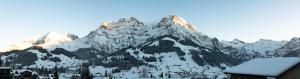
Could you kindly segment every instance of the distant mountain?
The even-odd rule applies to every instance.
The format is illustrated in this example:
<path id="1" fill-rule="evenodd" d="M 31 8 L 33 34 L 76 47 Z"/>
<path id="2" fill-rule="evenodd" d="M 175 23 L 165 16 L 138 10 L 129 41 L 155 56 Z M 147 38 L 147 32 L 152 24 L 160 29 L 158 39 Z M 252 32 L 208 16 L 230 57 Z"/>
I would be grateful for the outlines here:
<path id="1" fill-rule="evenodd" d="M 299 49 L 300 51 L 300 38 L 295 37 L 293 38 L 283 46 L 278 49 L 276 49 L 276 51 L 275 55 L 278 56 L 300 56 Z"/>
<path id="2" fill-rule="evenodd" d="M 260 57 L 272 57 L 276 55 L 274 55 L 276 51 L 276 50 L 283 46 L 288 42 L 286 41 L 276 41 L 264 39 L 260 39 L 260 40 L 253 43 L 246 43 L 237 39 L 236 39 L 232 41 L 222 41 L 222 45 L 221 48 L 223 52 L 232 56 L 236 58 L 248 60 L 249 59 Z"/>
<path id="3" fill-rule="evenodd" d="M 19 42 L 14 42 L 8 47 L 1 52 L 3 52 L 11 50 L 21 50 L 34 46 L 40 46 L 44 48 L 56 48 L 52 46 L 60 45 L 65 44 L 63 43 L 69 42 L 73 40 L 78 39 L 78 36 L 77 36 L 73 34 L 68 33 L 64 34 L 61 34 L 53 32 L 48 32 L 48 33 L 38 38 L 34 37 L 29 38 Z"/>
<path id="4" fill-rule="evenodd" d="M 11 60 L 16 63 L 20 63 L 31 68 L 42 68 L 40 67 L 52 68 L 56 65 L 67 68 L 77 68 L 84 63 L 87 65 L 98 66 L 90 68 L 93 70 L 108 70 L 118 76 L 124 77 L 124 74 L 137 75 L 132 72 L 139 72 L 141 68 L 146 68 L 152 75 L 159 75 L 161 72 L 170 73 L 183 77 L 187 76 L 197 78 L 204 78 L 204 76 L 200 77 L 201 74 L 211 78 L 215 77 L 222 78 L 224 77 L 223 70 L 228 67 L 234 66 L 252 58 L 265 57 L 284 56 L 295 49 L 300 46 L 295 38 L 288 42 L 286 41 L 277 41 L 262 39 L 253 43 L 246 43 L 240 40 L 236 39 L 232 41 L 220 41 L 216 38 L 210 37 L 198 31 L 196 27 L 189 23 L 181 17 L 174 15 L 170 15 L 156 21 L 149 23 L 143 23 L 134 17 L 120 18 L 119 20 L 110 22 L 104 22 L 96 29 L 92 31 L 87 35 L 81 38 L 72 34 L 61 34 L 50 32 L 43 36 L 37 39 L 31 39 L 18 43 L 13 44 L 8 51 L 2 53 L 1 59 Z M 102 71 L 92 71 L 92 73 L 105 73 Z M 131 76 L 134 78 L 137 76 Z"/>

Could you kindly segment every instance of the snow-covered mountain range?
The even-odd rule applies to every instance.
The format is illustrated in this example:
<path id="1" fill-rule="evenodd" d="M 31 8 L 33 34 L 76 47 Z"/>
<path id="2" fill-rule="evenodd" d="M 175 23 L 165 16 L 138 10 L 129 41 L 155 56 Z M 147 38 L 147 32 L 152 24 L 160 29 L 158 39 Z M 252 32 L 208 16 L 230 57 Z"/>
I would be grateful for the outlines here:
<path id="1" fill-rule="evenodd" d="M 265 39 L 261 39 L 253 43 L 246 43 L 237 39 L 232 40 L 234 41 L 222 41 L 222 44 L 221 49 L 223 49 L 223 52 L 232 56 L 236 57 L 240 59 L 246 59 L 246 60 L 258 57 L 271 57 L 275 56 L 276 50 L 280 48 L 280 47 L 284 47 L 285 44 L 286 46 L 287 41 L 276 41 Z"/>
<path id="2" fill-rule="evenodd" d="M 98 71 L 92 71 L 92 73 L 104 73 L 104 70 L 115 73 L 114 75 L 122 78 L 140 78 L 140 73 L 133 73 L 145 69 L 153 75 L 157 76 L 162 73 L 168 73 L 180 77 L 191 77 L 198 78 L 202 77 L 219 78 L 226 76 L 222 73 L 225 68 L 234 66 L 252 58 L 264 57 L 287 56 L 299 56 L 299 53 L 294 51 L 299 51 L 300 45 L 299 38 L 294 38 L 289 41 L 277 41 L 262 39 L 253 43 L 246 43 L 237 39 L 230 41 L 219 41 L 219 39 L 205 35 L 198 31 L 196 27 L 189 23 L 181 17 L 174 15 L 169 15 L 157 21 L 149 23 L 144 23 L 133 17 L 122 18 L 116 21 L 108 22 L 104 22 L 96 29 L 92 31 L 87 35 L 81 38 L 75 35 L 67 33 L 68 34 L 59 34 L 54 32 L 50 32 L 39 38 L 34 38 L 15 43 L 14 43 L 6 50 L 1 52 L 1 59 L 12 61 L 23 64 L 23 66 L 27 66 L 33 68 L 38 68 L 45 67 L 52 68 L 56 65 L 68 68 L 79 67 L 83 62 L 94 66 L 89 69 Z M 131 76 L 127 77 L 129 73 Z"/>

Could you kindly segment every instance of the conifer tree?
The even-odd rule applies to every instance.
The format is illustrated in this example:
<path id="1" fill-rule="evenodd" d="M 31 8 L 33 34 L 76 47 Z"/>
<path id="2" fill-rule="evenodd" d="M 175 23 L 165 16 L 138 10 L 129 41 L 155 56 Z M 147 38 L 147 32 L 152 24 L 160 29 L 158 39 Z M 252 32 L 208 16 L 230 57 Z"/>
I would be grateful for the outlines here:
<path id="1" fill-rule="evenodd" d="M 58 71 L 57 66 L 55 66 L 54 77 L 54 79 L 59 79 Z"/>

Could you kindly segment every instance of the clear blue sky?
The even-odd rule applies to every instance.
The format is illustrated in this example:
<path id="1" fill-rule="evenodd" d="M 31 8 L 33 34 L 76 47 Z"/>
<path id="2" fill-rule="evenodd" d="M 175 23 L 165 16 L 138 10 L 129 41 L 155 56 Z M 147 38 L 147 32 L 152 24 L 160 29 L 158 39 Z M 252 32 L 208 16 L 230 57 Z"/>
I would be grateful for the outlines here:
<path id="1" fill-rule="evenodd" d="M 31 36 L 40 36 L 50 31 L 62 33 L 72 33 L 80 36 L 81 37 L 87 35 L 92 30 L 98 28 L 99 24 L 104 21 L 112 21 L 122 17 L 133 16 L 137 17 L 140 20 L 146 22 L 150 22 L 171 14 L 177 15 L 182 17 L 197 27 L 199 31 L 212 37 L 216 37 L 222 40 L 232 40 L 237 38 L 247 42 L 252 42 L 261 38 L 277 40 L 288 40 L 293 37 L 300 36 L 300 0 L 0 0 L 0 39 L 1 37 L 0 48 L 12 41 L 19 41 Z"/>

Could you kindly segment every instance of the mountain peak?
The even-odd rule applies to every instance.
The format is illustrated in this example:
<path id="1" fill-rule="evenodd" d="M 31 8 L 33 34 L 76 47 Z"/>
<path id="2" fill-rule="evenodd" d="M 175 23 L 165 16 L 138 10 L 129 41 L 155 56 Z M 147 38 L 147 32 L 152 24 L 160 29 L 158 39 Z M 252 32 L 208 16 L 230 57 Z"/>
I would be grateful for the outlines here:
<path id="1" fill-rule="evenodd" d="M 235 39 L 231 42 L 234 43 L 245 43 L 245 42 L 238 39 Z"/>
<path id="2" fill-rule="evenodd" d="M 35 43 L 35 45 L 39 45 L 43 44 L 46 45 L 42 47 L 44 47 L 50 45 L 56 45 L 61 44 L 67 41 L 71 41 L 79 38 L 77 37 L 79 36 L 77 36 L 73 34 L 68 33 L 62 34 L 61 34 L 54 32 L 48 32 L 48 33 L 38 39 Z"/>
<path id="3" fill-rule="evenodd" d="M 294 37 L 289 41 L 299 41 L 300 39 L 300 38 Z"/>
<path id="4" fill-rule="evenodd" d="M 118 23 L 127 22 L 136 21 L 134 22 L 139 22 L 139 20 L 132 16 L 129 17 L 121 18 L 118 20 Z"/>
<path id="5" fill-rule="evenodd" d="M 49 32 L 47 33 L 40 38 L 39 40 L 49 40 L 61 37 L 62 36 L 64 35 L 54 32 Z"/>
<path id="6" fill-rule="evenodd" d="M 134 17 L 124 17 L 126 18 L 121 18 L 116 21 L 109 22 L 105 22 L 101 23 L 100 28 L 103 29 L 109 29 L 118 28 L 122 26 L 126 26 L 133 27 L 143 26 L 144 24 Z"/>
<path id="7" fill-rule="evenodd" d="M 170 23 L 173 24 L 177 24 L 183 27 L 188 30 L 195 32 L 197 31 L 196 27 L 195 27 L 186 21 L 186 20 L 179 16 L 175 15 L 170 15 L 168 16 L 163 18 L 160 22 L 160 24 L 163 24 L 162 26 L 168 26 L 170 25 L 165 25 Z M 158 25 L 160 26 L 162 25 Z"/>
<path id="8" fill-rule="evenodd" d="M 110 28 L 110 26 L 109 22 L 103 22 L 102 24 L 101 22 L 100 28 L 106 29 Z"/>
<path id="9" fill-rule="evenodd" d="M 51 37 L 56 36 L 61 34 L 54 32 L 49 32 L 47 33 L 43 36 Z"/>

